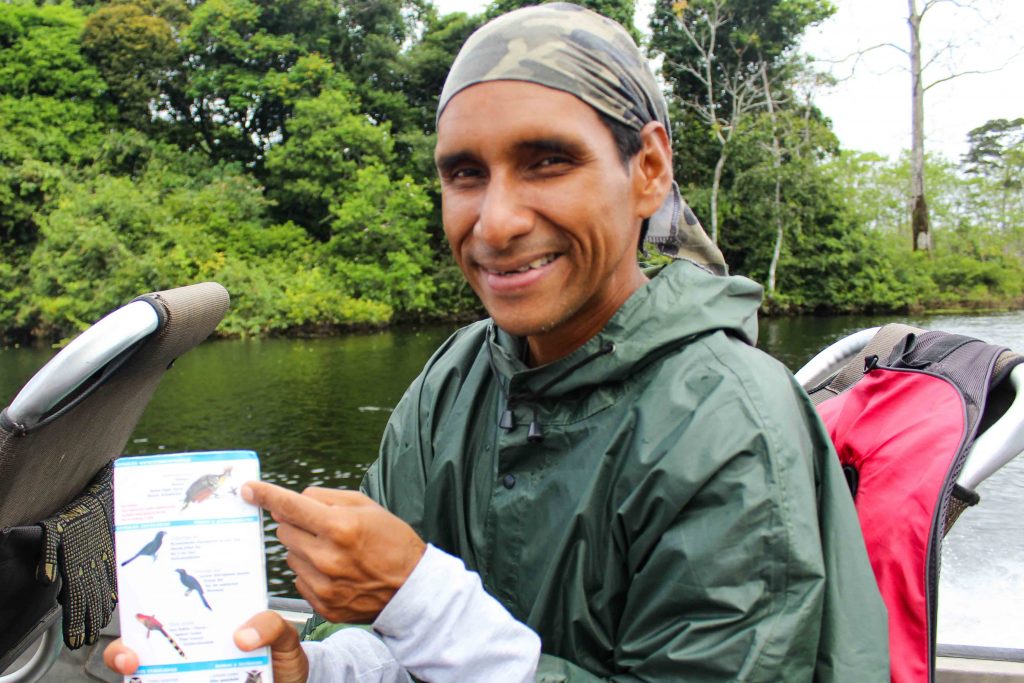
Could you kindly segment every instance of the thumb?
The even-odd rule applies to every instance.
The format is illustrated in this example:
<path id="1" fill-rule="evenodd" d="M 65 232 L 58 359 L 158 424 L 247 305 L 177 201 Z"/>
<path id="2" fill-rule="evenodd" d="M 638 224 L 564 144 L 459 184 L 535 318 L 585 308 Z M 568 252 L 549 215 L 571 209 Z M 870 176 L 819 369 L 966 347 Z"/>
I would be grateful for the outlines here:
<path id="1" fill-rule="evenodd" d="M 105 649 L 103 655 L 104 663 L 112 670 L 125 676 L 127 676 L 135 672 L 139 665 L 138 658 L 135 652 L 124 646 L 123 641 L 119 638 L 108 645 Z"/>
<path id="2" fill-rule="evenodd" d="M 234 633 L 234 642 L 242 651 L 250 651 L 262 646 L 270 646 L 271 656 L 275 683 L 305 683 L 308 677 L 308 660 L 299 640 L 297 632 L 278 613 L 268 610 L 254 615 Z"/>

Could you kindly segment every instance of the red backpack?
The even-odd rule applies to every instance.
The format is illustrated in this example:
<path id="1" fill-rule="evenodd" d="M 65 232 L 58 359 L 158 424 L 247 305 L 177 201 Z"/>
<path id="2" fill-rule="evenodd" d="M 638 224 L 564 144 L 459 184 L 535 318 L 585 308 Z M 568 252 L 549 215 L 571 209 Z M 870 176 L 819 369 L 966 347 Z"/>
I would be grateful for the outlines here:
<path id="1" fill-rule="evenodd" d="M 941 539 L 966 507 L 978 503 L 978 494 L 956 483 L 972 445 L 980 430 L 1006 410 L 1011 395 L 1004 379 L 1023 358 L 1005 349 L 969 337 L 896 325 L 883 328 L 856 358 L 826 383 L 808 390 L 832 439 L 850 485 L 872 567 L 889 614 L 891 680 L 895 683 L 934 681 L 938 583 Z"/>

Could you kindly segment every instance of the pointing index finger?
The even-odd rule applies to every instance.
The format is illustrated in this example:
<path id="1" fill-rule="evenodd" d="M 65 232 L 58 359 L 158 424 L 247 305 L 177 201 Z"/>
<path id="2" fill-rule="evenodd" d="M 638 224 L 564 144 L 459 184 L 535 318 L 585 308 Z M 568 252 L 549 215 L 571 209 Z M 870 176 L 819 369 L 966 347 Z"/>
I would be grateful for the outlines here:
<path id="1" fill-rule="evenodd" d="M 271 513 L 274 518 L 315 534 L 319 532 L 322 520 L 327 518 L 325 505 L 311 498 L 270 483 L 253 481 L 243 484 L 241 494 L 246 501 L 259 506 Z"/>

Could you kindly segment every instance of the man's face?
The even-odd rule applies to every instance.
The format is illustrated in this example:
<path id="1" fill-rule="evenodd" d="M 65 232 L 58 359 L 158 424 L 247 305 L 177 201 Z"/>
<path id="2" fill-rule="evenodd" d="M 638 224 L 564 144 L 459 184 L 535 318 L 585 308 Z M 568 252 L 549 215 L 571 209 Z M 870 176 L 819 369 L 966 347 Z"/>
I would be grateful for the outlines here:
<path id="1" fill-rule="evenodd" d="M 444 228 L 454 255 L 465 276 L 497 324 L 512 335 L 545 336 L 574 348 L 596 333 L 643 280 L 636 261 L 636 243 L 641 219 L 650 208 L 642 203 L 635 173 L 620 160 L 612 135 L 591 107 L 569 94 L 532 83 L 513 81 L 497 81 L 473 85 L 451 99 L 439 120 L 435 158 L 441 178 Z"/>

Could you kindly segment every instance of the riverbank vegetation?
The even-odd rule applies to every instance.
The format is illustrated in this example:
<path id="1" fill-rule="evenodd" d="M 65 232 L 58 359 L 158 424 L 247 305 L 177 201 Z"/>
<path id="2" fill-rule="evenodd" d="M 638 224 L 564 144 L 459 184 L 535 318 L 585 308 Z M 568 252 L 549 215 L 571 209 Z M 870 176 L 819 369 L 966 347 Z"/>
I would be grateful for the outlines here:
<path id="1" fill-rule="evenodd" d="M 220 331 L 229 335 L 307 332 L 479 314 L 478 304 L 449 258 L 440 225 L 438 189 L 432 162 L 434 110 L 444 77 L 460 44 L 485 18 L 526 3 L 497 0 L 482 15 L 441 14 L 426 0 L 133 0 L 54 2 L 11 0 L 0 8 L 0 338 L 62 339 L 138 293 L 212 279 L 228 287 L 234 303 Z M 927 307 L 1011 305 L 1024 294 L 1024 119 L 990 121 L 971 133 L 970 152 L 963 160 L 928 160 L 933 252 L 912 252 L 906 204 L 910 162 L 843 150 L 813 101 L 808 84 L 819 78 L 797 49 L 801 32 L 833 11 L 826 0 L 658 0 L 647 34 L 650 53 L 659 59 L 674 120 L 677 178 L 691 205 L 724 250 L 731 269 L 766 285 L 768 310 L 783 312 L 907 311 Z M 599 0 L 585 3 L 632 26 L 630 0 Z"/>

